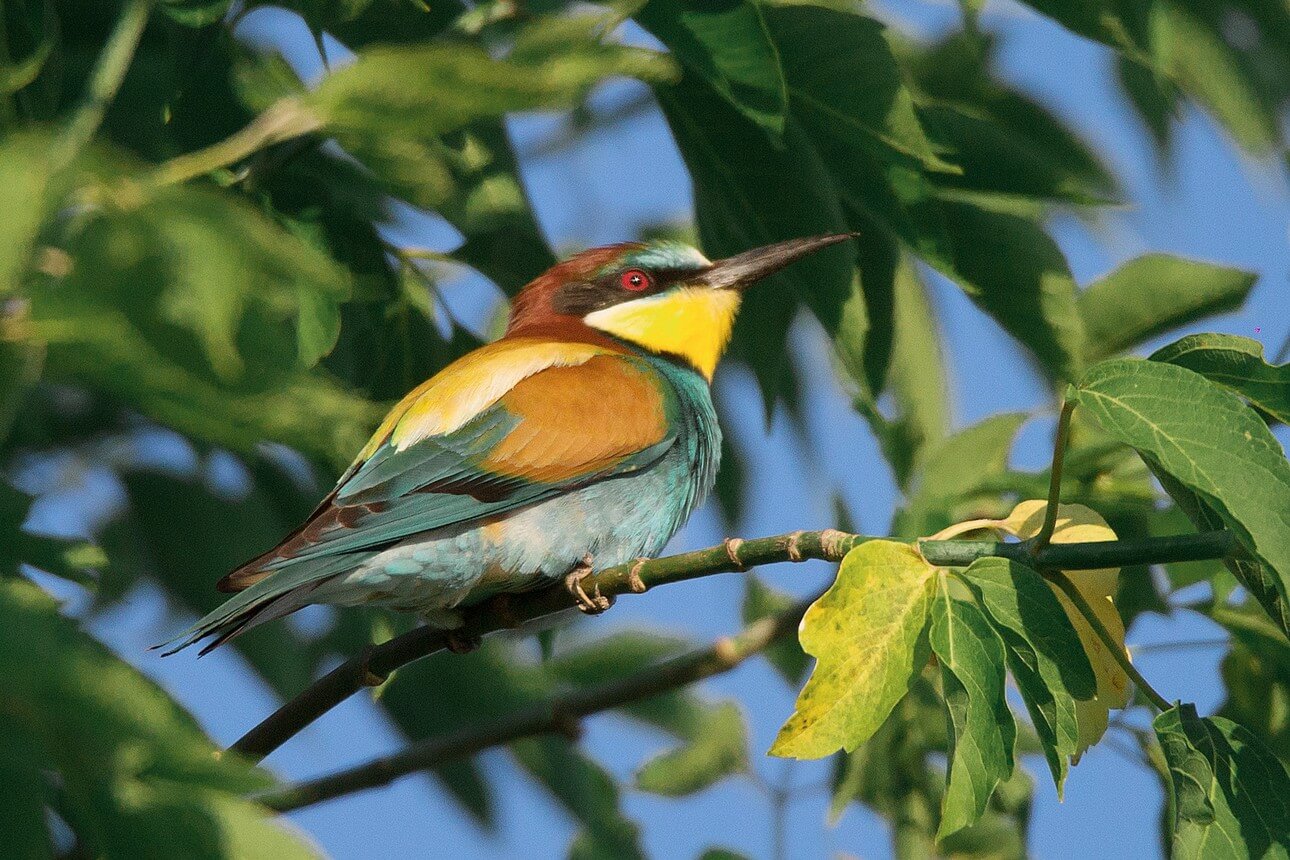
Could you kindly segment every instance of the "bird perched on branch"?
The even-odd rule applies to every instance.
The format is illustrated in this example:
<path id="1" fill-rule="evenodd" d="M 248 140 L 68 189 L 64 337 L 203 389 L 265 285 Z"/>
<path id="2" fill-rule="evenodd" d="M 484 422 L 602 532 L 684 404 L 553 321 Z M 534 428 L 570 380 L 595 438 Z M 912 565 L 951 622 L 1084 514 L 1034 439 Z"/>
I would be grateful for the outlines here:
<path id="1" fill-rule="evenodd" d="M 721 439 L 708 384 L 731 335 L 743 288 L 807 255 L 850 238 L 844 234 L 789 240 L 713 262 L 691 247 L 671 242 L 627 243 L 585 251 L 543 273 L 516 296 L 504 337 L 459 359 L 400 401 L 311 516 L 282 543 L 224 577 L 218 588 L 237 594 L 174 640 L 174 651 L 213 636 L 203 653 L 258 625 L 312 604 L 373 605 L 420 613 L 432 624 L 450 629 L 461 624 L 458 610 L 498 593 L 519 591 L 562 580 L 585 612 L 603 611 L 609 602 L 582 583 L 591 572 L 658 553 L 714 485 Z"/>

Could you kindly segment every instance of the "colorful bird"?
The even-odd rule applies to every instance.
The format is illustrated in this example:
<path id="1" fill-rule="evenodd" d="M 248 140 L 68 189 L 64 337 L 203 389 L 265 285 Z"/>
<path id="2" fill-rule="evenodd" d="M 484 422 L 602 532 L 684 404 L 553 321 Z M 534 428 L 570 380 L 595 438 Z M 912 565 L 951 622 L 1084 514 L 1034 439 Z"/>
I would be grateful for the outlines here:
<path id="1" fill-rule="evenodd" d="M 712 263 L 694 248 L 672 242 L 626 243 L 585 251 L 545 272 L 516 295 L 504 337 L 453 362 L 398 403 L 312 515 L 280 544 L 224 577 L 217 587 L 237 594 L 170 643 L 175 651 L 212 636 L 203 654 L 242 632 L 311 604 L 372 605 L 420 613 L 429 623 L 450 629 L 461 624 L 458 610 L 498 593 L 520 591 L 562 579 L 584 612 L 603 611 L 608 602 L 581 584 L 593 571 L 657 554 L 711 490 L 718 467 L 721 437 L 708 385 L 729 339 L 744 288 L 808 254 L 850 238 L 844 233 L 785 241 Z"/>

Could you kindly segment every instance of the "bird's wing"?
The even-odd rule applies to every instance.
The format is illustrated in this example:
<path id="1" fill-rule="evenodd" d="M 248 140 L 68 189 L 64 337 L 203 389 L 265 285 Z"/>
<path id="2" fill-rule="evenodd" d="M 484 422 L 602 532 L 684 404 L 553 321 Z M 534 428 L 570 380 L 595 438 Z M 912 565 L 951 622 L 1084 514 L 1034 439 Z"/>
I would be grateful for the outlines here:
<path id="1" fill-rule="evenodd" d="M 639 359 L 602 348 L 545 343 L 545 365 L 538 367 L 532 350 L 512 349 L 445 371 L 400 404 L 315 514 L 281 545 L 229 575 L 220 584 L 226 590 L 241 590 L 284 568 L 340 554 L 379 548 L 430 529 L 468 525 L 603 479 L 647 467 L 657 461 L 675 441 L 668 419 L 677 406 L 671 388 Z"/>

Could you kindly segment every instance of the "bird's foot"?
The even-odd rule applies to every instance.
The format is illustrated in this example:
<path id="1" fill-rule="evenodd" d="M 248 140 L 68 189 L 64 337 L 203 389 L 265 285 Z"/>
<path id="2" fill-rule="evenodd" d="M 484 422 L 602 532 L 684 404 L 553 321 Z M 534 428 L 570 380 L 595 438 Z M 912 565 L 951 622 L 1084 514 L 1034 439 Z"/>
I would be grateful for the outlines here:
<path id="1" fill-rule="evenodd" d="M 582 584 L 584 580 L 593 575 L 591 554 L 586 554 L 580 564 L 565 577 L 564 582 L 565 587 L 574 598 L 579 609 L 586 614 L 599 614 L 610 608 L 613 603 L 612 598 L 602 595 L 598 583 L 594 583 L 591 594 L 587 593 Z"/>
<path id="2" fill-rule="evenodd" d="M 446 633 L 446 645 L 449 651 L 458 655 L 468 654 L 479 648 L 482 643 L 482 638 L 477 635 L 472 635 L 453 630 Z"/>

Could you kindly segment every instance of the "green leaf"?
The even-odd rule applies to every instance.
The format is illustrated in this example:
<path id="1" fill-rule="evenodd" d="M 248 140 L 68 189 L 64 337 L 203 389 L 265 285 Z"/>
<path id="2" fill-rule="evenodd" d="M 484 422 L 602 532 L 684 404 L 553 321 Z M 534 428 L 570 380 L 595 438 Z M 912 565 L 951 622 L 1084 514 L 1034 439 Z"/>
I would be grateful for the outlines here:
<path id="1" fill-rule="evenodd" d="M 1110 435 L 1138 450 L 1151 467 L 1170 476 L 1216 514 L 1266 572 L 1271 582 L 1242 580 L 1273 613 L 1277 604 L 1284 608 L 1290 586 L 1290 467 L 1279 443 L 1256 413 L 1236 396 L 1188 369 L 1155 361 L 1116 359 L 1093 366 L 1069 396 L 1085 408 Z M 1194 522 L 1204 514 L 1197 505 L 1175 497 Z M 1277 611 L 1273 619 L 1286 625 L 1286 617 Z"/>
<path id="2" fill-rule="evenodd" d="M 633 15 L 645 28 L 662 41 L 683 64 L 703 77 L 711 87 L 749 119 L 775 137 L 782 136 L 787 108 L 787 92 L 778 54 L 758 5 L 750 0 L 741 0 L 711 8 L 676 0 L 651 0 Z"/>
<path id="3" fill-rule="evenodd" d="M 517 111 L 567 107 L 605 77 L 618 74 L 655 82 L 673 76 L 673 66 L 665 56 L 649 50 L 621 46 L 598 38 L 604 21 L 594 16 L 537 19 L 518 34 L 509 57 L 495 60 L 481 47 L 463 42 L 435 42 L 406 46 L 386 45 L 363 50 L 353 64 L 329 74 L 306 99 L 328 129 L 344 140 L 347 134 L 398 140 L 426 140 L 461 128 L 475 120 Z"/>
<path id="4" fill-rule="evenodd" d="M 271 548 L 308 514 L 313 495 L 295 486 L 276 468 L 260 462 L 252 474 L 254 482 L 245 496 L 236 500 L 220 496 L 202 482 L 146 472 L 128 472 L 122 476 L 130 508 L 104 531 L 103 540 L 114 563 L 95 599 L 100 608 L 121 600 L 142 576 L 151 577 L 177 605 L 199 617 L 216 607 L 227 597 L 213 588 L 218 579 L 247 560 Z M 311 681 L 315 667 L 303 640 L 286 625 L 266 625 L 240 637 L 232 643 L 269 687 L 284 698 L 294 695 Z M 276 497 L 268 488 L 278 486 Z"/>
<path id="5" fill-rule="evenodd" d="M 1000 323 L 1007 332 L 1031 350 L 1049 376 L 1059 380 L 1074 380 L 1081 372 L 1085 338 L 1083 322 L 1078 310 L 1076 286 L 1062 251 L 1033 219 L 964 202 L 944 203 L 945 226 L 954 249 L 953 272 L 949 272 L 971 299 Z"/>
<path id="6" fill-rule="evenodd" d="M 794 110 L 815 137 L 829 136 L 850 147 L 888 152 L 905 156 L 930 169 L 953 171 L 954 167 L 938 157 L 924 131 L 884 33 L 884 27 L 872 18 L 810 6 L 768 8 L 766 15 L 783 63 Z"/>
<path id="7" fill-rule="evenodd" d="M 1242 396 L 1261 412 L 1282 423 L 1290 423 L 1290 363 L 1273 366 L 1266 362 L 1262 344 L 1255 340 L 1235 335 L 1206 333 L 1187 336 L 1158 350 L 1150 356 L 1151 360 L 1165 362 L 1189 369 Z"/>
<path id="8" fill-rule="evenodd" d="M 1245 548 L 1223 558 L 1222 563 L 1235 579 L 1251 593 L 1274 622 L 1290 636 L 1290 603 L 1282 595 L 1277 575 L 1266 565 L 1261 563 Z M 1144 456 L 1146 463 L 1165 491 L 1176 502 L 1177 506 L 1200 532 L 1225 529 L 1228 523 L 1216 507 L 1169 472 L 1153 457 Z M 1223 597 L 1222 586 L 1219 580 L 1211 579 L 1216 599 Z"/>
<path id="9" fill-rule="evenodd" d="M 745 576 L 746 588 L 741 613 L 742 620 L 746 625 L 783 612 L 793 606 L 797 602 L 792 596 L 771 587 L 754 574 Z M 801 683 L 808 669 L 810 660 L 796 638 L 783 637 L 770 645 L 764 652 L 767 659 L 788 684 L 795 687 Z"/>
<path id="10" fill-rule="evenodd" d="M 1245 728 L 1220 717 L 1199 718 L 1193 705 L 1181 703 L 1155 717 L 1154 726 L 1169 767 L 1170 786 L 1175 814 L 1172 854 L 1174 858 L 1286 858 L 1290 844 L 1290 778 L 1285 767 Z"/>
<path id="11" fill-rule="evenodd" d="M 1013 753 L 1017 729 L 1004 695 L 1004 645 L 976 605 L 943 594 L 933 603 L 930 645 L 939 659 L 949 725 L 952 730 L 947 775 L 947 783 L 937 841 L 975 823 L 984 815 L 996 785 L 1010 777 L 1014 766 Z"/>
<path id="12" fill-rule="evenodd" d="M 684 745 L 656 756 L 644 764 L 636 775 L 636 786 L 641 790 L 670 797 L 682 797 L 698 792 L 733 774 L 747 772 L 749 768 L 745 722 L 737 705 L 728 702 L 712 709 Z"/>
<path id="13" fill-rule="evenodd" d="M 702 247 L 713 258 L 732 255 L 762 245 L 797 237 L 846 231 L 847 225 L 825 169 L 806 134 L 792 118 L 786 125 L 783 146 L 773 146 L 760 131 L 693 74 L 687 74 L 679 84 L 655 91 L 694 182 L 696 217 Z M 854 250 L 846 243 L 819 252 L 770 277 L 749 293 L 736 323 L 732 354 L 749 362 L 757 375 L 768 407 L 780 392 L 784 376 L 787 332 L 800 300 L 807 303 L 831 335 L 848 370 L 858 379 L 863 379 L 863 339 L 868 327 L 863 295 L 855 273 Z"/>
<path id="14" fill-rule="evenodd" d="M 980 31 L 957 33 L 927 47 L 901 41 L 896 42 L 898 57 L 914 87 L 924 123 L 935 144 L 962 169 L 960 173 L 940 173 L 933 178 L 939 187 L 1021 197 L 1038 201 L 1051 200 L 1086 205 L 1115 197 L 1117 182 L 1092 148 L 1051 111 L 1000 80 L 994 69 L 998 40 Z"/>
<path id="15" fill-rule="evenodd" d="M 286 443 L 315 458 L 343 466 L 362 443 L 379 410 L 320 373 L 306 371 L 300 359 L 311 360 L 335 330 L 332 309 L 348 294 L 347 275 L 320 250 L 282 230 L 232 197 L 195 187 L 165 189 L 129 208 L 105 210 L 86 225 L 70 248 L 71 272 L 59 282 L 43 281 L 31 288 L 31 336 L 48 344 L 47 371 L 52 378 L 77 381 L 111 394 L 154 419 L 191 436 L 247 453 L 266 440 Z"/>
<path id="16" fill-rule="evenodd" d="M 972 591 L 977 602 L 1004 643 L 1006 659 L 1044 747 L 1045 754 L 1060 795 L 1069 760 L 1079 749 L 1076 701 L 1090 700 L 1096 693 L 1096 679 L 1077 632 L 1051 588 L 1036 572 L 1018 563 L 996 557 L 977 560 L 959 576 Z"/>
<path id="17" fill-rule="evenodd" d="M 23 781 L 5 784 L 12 796 L 29 798 L 16 830 L 0 827 L 0 852 L 11 857 L 16 846 L 48 843 L 46 815 L 32 818 L 32 804 L 51 807 L 72 827 L 78 844 L 91 856 L 314 857 L 314 850 L 273 822 L 266 811 L 242 799 L 242 794 L 269 786 L 269 779 L 231 757 L 220 758 L 193 720 L 157 686 L 77 629 L 72 621 L 60 615 L 54 601 L 30 583 L 13 579 L 0 582 L 0 671 L 6 680 L 0 706 L 6 731 L 0 736 L 0 768 Z"/>
<path id="18" fill-rule="evenodd" d="M 907 544 L 875 539 L 859 545 L 845 556 L 833 585 L 807 611 L 799 633 L 804 650 L 818 659 L 815 669 L 800 694 L 793 713 L 779 733 L 769 753 L 782 757 L 821 758 L 840 749 L 851 751 L 867 741 L 881 725 L 927 661 L 926 630 L 934 582 L 933 569 Z"/>
<path id="19" fill-rule="evenodd" d="M 205 27 L 222 19 L 231 5 L 231 0 L 162 0 L 160 7 L 163 12 L 176 21 L 186 26 L 195 27 Z"/>
<path id="20" fill-rule="evenodd" d="M 48 136 L 26 134 L 8 137 L 0 147 L 0 211 L 7 213 L 0 221 L 0 300 L 12 293 L 18 288 L 30 262 L 37 237 L 52 202 L 50 168 L 45 157 L 51 146 Z"/>
<path id="21" fill-rule="evenodd" d="M 897 410 L 895 418 L 889 421 L 881 416 L 876 417 L 880 442 L 900 486 L 905 490 L 916 473 L 927 473 L 920 465 L 924 457 L 944 440 L 949 431 L 950 421 L 949 385 L 935 312 L 922 279 L 908 255 L 903 255 L 894 276 L 892 352 L 887 383 Z"/>
<path id="22" fill-rule="evenodd" d="M 1236 269 L 1162 254 L 1150 254 L 1130 260 L 1080 293 L 1078 302 L 1086 333 L 1085 361 L 1093 362 L 1127 350 L 1156 335 L 1211 315 L 1234 309 L 1243 302 L 1257 278 L 1255 274 Z"/>

